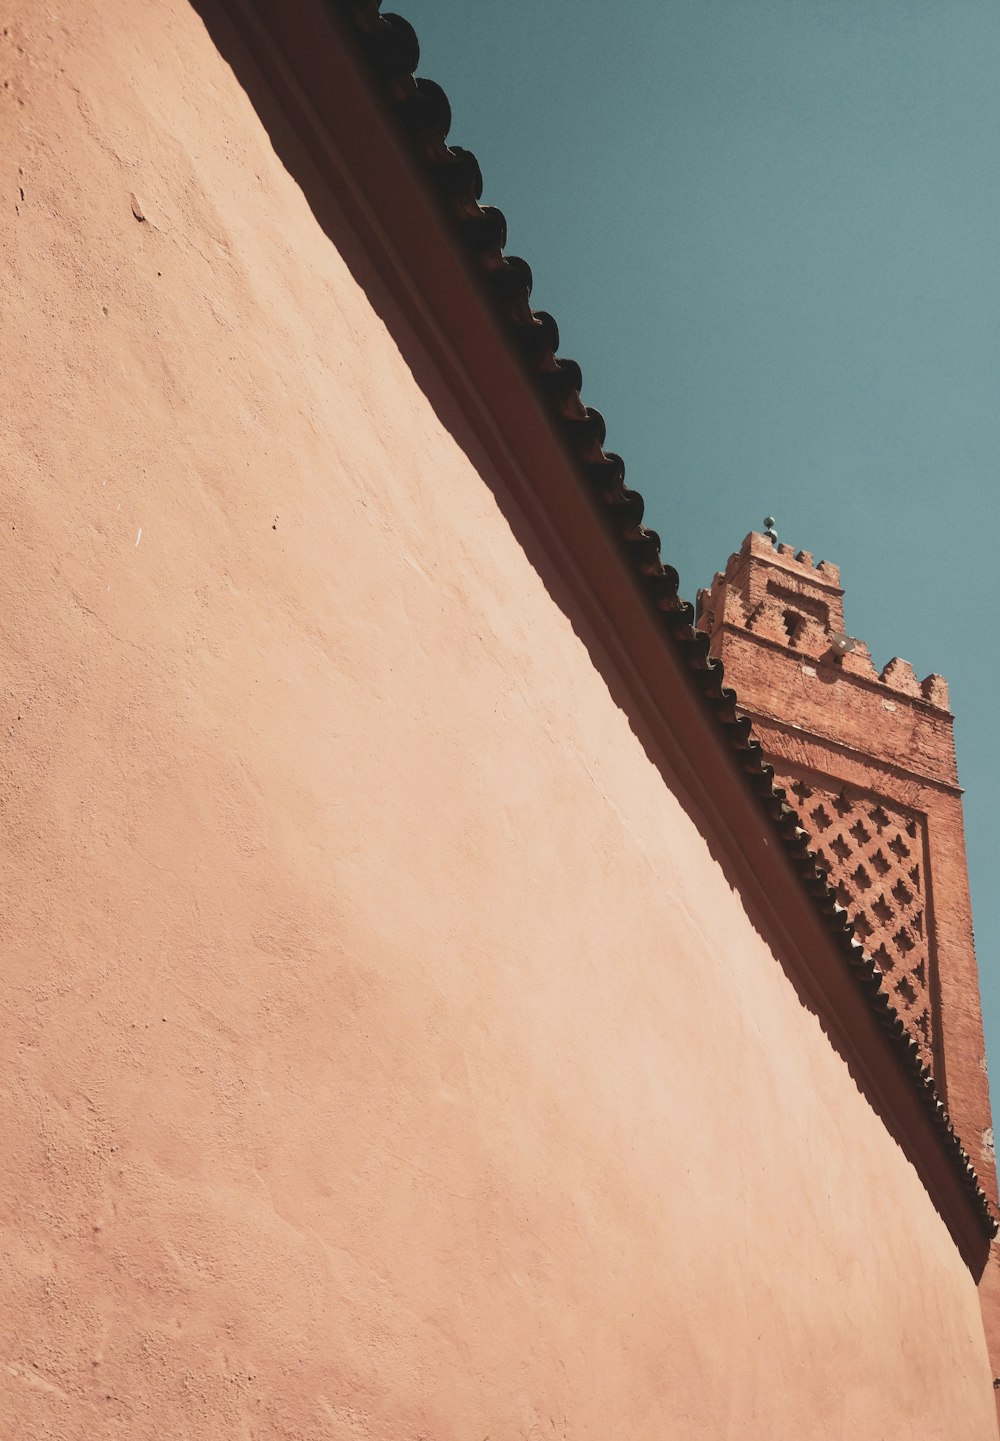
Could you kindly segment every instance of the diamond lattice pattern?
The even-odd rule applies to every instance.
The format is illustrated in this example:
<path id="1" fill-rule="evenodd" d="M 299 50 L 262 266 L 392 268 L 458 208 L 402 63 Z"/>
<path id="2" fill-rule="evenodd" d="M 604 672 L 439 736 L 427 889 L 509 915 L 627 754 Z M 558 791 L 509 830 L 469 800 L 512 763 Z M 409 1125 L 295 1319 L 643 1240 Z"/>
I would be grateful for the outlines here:
<path id="1" fill-rule="evenodd" d="M 839 904 L 847 910 L 859 940 L 882 969 L 896 1009 L 920 1047 L 922 1059 L 933 1069 L 934 1033 L 930 980 L 930 951 L 923 882 L 924 840 L 921 820 L 890 805 L 885 799 L 840 788 L 825 788 L 823 783 L 789 775 L 776 777 L 809 833 L 820 864 L 826 869 Z"/>

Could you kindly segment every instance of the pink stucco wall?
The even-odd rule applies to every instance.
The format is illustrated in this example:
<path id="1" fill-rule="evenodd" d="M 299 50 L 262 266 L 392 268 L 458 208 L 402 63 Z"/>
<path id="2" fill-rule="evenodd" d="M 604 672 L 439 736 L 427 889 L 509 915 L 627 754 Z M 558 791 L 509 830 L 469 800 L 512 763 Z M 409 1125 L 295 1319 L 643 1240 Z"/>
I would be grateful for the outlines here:
<path id="1" fill-rule="evenodd" d="M 249 101 L 185 0 L 99 0 L 86 6 L 22 0 L 0 38 L 0 287 L 3 312 L 2 810 L 4 986 L 0 1060 L 0 1209 L 3 1221 L 0 1430 L 28 1441 L 168 1438 L 574 1438 L 987 1438 L 997 1433 L 975 1283 L 924 1189 L 751 921 L 691 813 L 680 805 L 590 659 L 579 622 L 529 561 L 495 496 L 503 487 L 446 404 L 375 281 L 363 286 L 280 163 Z"/>

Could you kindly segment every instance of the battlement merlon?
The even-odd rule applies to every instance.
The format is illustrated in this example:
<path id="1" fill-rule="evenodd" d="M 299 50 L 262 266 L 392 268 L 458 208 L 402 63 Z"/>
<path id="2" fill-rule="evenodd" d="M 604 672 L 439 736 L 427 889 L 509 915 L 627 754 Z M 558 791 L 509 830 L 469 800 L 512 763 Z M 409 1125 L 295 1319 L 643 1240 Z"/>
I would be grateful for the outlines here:
<path id="1" fill-rule="evenodd" d="M 852 637 L 851 649 L 839 652 L 835 638 L 846 635 L 839 566 L 826 561 L 814 562 L 811 554 L 784 543 L 775 544 L 764 534 L 753 532 L 746 536 L 739 551 L 730 556 L 724 572 L 716 573 L 710 588 L 698 592 L 696 625 L 710 635 L 713 655 L 721 654 L 723 626 L 744 629 L 812 661 L 838 667 L 843 674 L 858 676 L 892 693 L 893 699 L 907 697 L 951 714 L 947 682 L 936 672 L 919 681 L 908 662 L 894 656 L 879 673 L 864 642 Z"/>

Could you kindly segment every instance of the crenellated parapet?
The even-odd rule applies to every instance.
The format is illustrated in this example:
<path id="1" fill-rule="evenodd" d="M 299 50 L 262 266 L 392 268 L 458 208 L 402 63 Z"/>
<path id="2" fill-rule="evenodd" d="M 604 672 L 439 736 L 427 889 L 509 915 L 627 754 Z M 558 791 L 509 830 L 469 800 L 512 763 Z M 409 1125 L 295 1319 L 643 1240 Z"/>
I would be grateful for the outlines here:
<path id="1" fill-rule="evenodd" d="M 784 543 L 775 544 L 764 534 L 750 533 L 739 551 L 731 555 L 724 571 L 716 574 L 710 588 L 699 593 L 696 625 L 710 636 L 713 654 L 722 655 L 722 635 L 726 627 L 744 631 L 797 654 L 881 686 L 899 696 L 907 696 L 942 710 L 950 708 L 947 683 L 935 673 L 919 681 L 908 661 L 894 656 L 879 673 L 863 640 L 845 635 L 843 596 L 838 565 L 822 560 L 816 564 L 811 553 Z"/>

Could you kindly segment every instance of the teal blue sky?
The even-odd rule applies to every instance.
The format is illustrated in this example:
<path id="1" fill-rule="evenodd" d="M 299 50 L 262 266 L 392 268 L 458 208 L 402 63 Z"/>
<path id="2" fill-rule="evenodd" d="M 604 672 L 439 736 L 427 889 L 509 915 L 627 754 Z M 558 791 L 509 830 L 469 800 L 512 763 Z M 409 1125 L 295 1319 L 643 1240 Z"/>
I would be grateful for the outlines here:
<path id="1" fill-rule="evenodd" d="M 585 401 L 606 415 L 609 448 L 618 451 L 690 599 L 769 511 L 782 539 L 842 566 L 848 631 L 865 638 L 879 667 L 895 654 L 948 677 L 956 723 L 987 1037 L 997 1101 L 1000 1072 L 1000 897 L 995 874 L 1000 793 L 997 742 L 998 525 L 1000 277 L 1000 5 L 984 0 L 649 0 L 623 7 L 596 0 L 510 0 L 503 6 L 458 0 L 399 0 L 421 40 L 421 74 L 442 83 L 453 105 L 452 142 L 476 151 L 485 177 L 484 201 L 500 206 L 509 221 L 509 252 L 525 256 L 535 273 L 534 303 L 559 321 L 562 354 L 582 364 Z"/>

